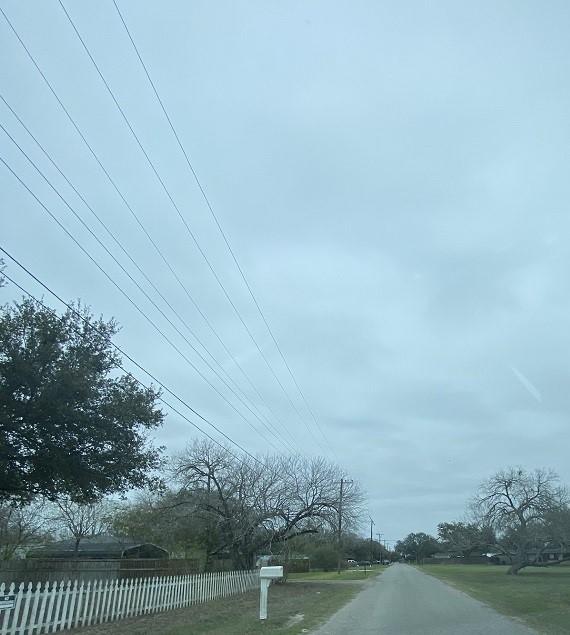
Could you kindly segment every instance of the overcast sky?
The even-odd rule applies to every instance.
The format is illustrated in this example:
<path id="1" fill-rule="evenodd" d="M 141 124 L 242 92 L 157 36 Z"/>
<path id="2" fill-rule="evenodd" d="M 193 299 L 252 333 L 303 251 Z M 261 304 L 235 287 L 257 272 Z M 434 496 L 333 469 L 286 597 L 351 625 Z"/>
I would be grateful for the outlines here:
<path id="1" fill-rule="evenodd" d="M 111 0 L 90 3 L 66 0 L 66 7 L 186 221 L 303 419 L 302 423 L 244 329 L 122 119 L 58 2 L 2 0 L 0 5 L 137 216 L 265 402 L 252 390 L 107 180 L 2 16 L 0 20 L 0 82 L 2 95 L 116 237 L 238 385 L 299 452 L 336 459 L 368 492 L 370 514 L 386 539 L 397 539 L 411 531 L 434 531 L 438 522 L 462 518 L 465 504 L 483 478 L 504 466 L 551 467 L 570 483 L 568 418 L 570 413 L 569 143 L 570 139 L 570 5 L 564 1 L 414 2 L 246 1 L 238 2 L 116 0 L 214 209 L 324 434 L 318 433 L 253 304 L 158 105 Z M 155 330 L 0 163 L 1 244 L 67 300 L 79 298 L 123 326 L 116 342 L 250 452 L 275 451 Z M 202 362 L 75 218 L 0 129 L 0 156 L 194 365 L 266 438 L 281 446 Z M 186 335 L 184 329 L 24 131 L 2 101 L 0 120 L 62 195 Z M 186 422 L 171 413 L 157 438 L 174 452 L 196 434 Z M 43 291 L 10 261 L 7 272 L 36 295 Z M 21 295 L 12 285 L 0 291 L 3 303 Z"/>

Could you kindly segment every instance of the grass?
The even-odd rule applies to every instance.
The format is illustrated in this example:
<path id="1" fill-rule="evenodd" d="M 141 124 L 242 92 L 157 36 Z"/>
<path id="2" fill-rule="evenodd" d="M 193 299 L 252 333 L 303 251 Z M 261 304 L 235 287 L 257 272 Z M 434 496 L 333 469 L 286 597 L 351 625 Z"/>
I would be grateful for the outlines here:
<path id="1" fill-rule="evenodd" d="M 364 570 L 363 568 L 342 570 L 340 575 L 335 571 L 313 571 L 305 573 L 291 573 L 287 575 L 290 580 L 323 581 L 335 581 L 358 580 L 364 580 L 378 575 L 387 567 L 381 566 L 375 566 L 371 569 Z"/>
<path id="2" fill-rule="evenodd" d="M 164 635 L 254 635 L 262 633 L 297 635 L 320 624 L 358 593 L 360 586 L 312 582 L 274 585 L 269 589 L 269 602 L 268 619 L 262 623 L 258 618 L 259 604 L 259 592 L 229 599 L 230 601 L 210 603 L 197 608 L 186 624 L 167 631 Z"/>
<path id="3" fill-rule="evenodd" d="M 269 590 L 268 619 L 263 622 L 259 620 L 259 591 L 233 596 L 184 609 L 99 625 L 73 632 L 82 635 L 243 635 L 274 634 L 299 635 L 318 626 L 356 595 L 363 585 L 353 583 L 322 581 L 312 579 L 307 581 L 300 580 L 290 583 L 272 585 Z"/>
<path id="4" fill-rule="evenodd" d="M 440 565 L 424 565 L 420 569 L 488 604 L 503 614 L 521 619 L 540 632 L 551 635 L 566 634 L 570 633 L 570 567 L 536 568 L 525 568 L 516 576 L 506 575 L 507 567 L 488 565 Z"/>

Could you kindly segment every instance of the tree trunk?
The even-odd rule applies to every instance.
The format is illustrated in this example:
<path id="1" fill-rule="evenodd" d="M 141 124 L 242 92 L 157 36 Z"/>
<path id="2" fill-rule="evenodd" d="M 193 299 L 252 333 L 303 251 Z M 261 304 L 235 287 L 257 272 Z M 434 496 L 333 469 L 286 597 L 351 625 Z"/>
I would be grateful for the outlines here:
<path id="1" fill-rule="evenodd" d="M 525 560 L 517 560 L 512 563 L 507 572 L 508 575 L 517 575 L 519 571 L 530 564 Z"/>
<path id="2" fill-rule="evenodd" d="M 81 536 L 76 536 L 75 538 L 74 555 L 74 559 L 78 559 L 78 555 L 79 547 L 81 539 Z"/>

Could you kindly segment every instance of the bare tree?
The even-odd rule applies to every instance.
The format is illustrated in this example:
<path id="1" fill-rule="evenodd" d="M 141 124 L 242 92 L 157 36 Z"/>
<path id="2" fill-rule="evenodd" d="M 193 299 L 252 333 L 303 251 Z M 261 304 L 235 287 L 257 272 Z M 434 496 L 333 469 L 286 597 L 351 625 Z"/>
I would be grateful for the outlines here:
<path id="1" fill-rule="evenodd" d="M 333 527 L 337 516 L 339 500 L 338 482 L 342 475 L 341 469 L 321 458 L 309 459 L 301 457 L 268 456 L 255 460 L 249 457 L 237 457 L 227 450 L 207 441 L 196 441 L 175 460 L 174 472 L 182 487 L 182 491 L 188 494 L 187 502 L 196 514 L 201 515 L 207 523 L 209 540 L 207 548 L 210 557 L 224 553 L 230 554 L 237 566 L 251 567 L 255 554 L 303 534 L 316 532 L 323 527 Z M 343 496 L 343 513 L 347 523 L 354 523 L 362 496 L 359 486 L 353 483 Z"/>
<path id="2" fill-rule="evenodd" d="M 474 513 L 481 523 L 492 528 L 496 532 L 497 540 L 493 547 L 508 557 L 511 562 L 509 573 L 516 574 L 525 566 L 548 566 L 562 561 L 542 562 L 542 554 L 556 539 L 553 518 L 558 518 L 567 508 L 568 499 L 566 490 L 559 485 L 559 476 L 550 470 L 538 469 L 533 472 L 527 472 L 521 468 L 517 467 L 500 471 L 482 484 L 472 506 Z"/>
<path id="3" fill-rule="evenodd" d="M 13 558 L 21 547 L 34 543 L 46 536 L 48 523 L 45 516 L 43 503 L 34 502 L 26 505 L 20 505 L 13 503 L 0 504 L 0 560 L 7 560 Z"/>
<path id="4" fill-rule="evenodd" d="M 74 541 L 74 557 L 77 557 L 81 540 L 88 537 L 93 537 L 106 533 L 111 526 L 112 504 L 106 501 L 99 501 L 85 504 L 76 502 L 69 498 L 61 498 L 53 503 L 53 508 L 49 518 L 56 528 L 62 535 L 70 535 Z"/>

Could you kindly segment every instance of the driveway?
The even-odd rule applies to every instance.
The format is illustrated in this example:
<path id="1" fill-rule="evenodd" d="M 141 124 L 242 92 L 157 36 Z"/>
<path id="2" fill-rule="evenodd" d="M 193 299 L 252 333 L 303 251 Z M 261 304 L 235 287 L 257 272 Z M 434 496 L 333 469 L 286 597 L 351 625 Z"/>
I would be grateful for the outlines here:
<path id="1" fill-rule="evenodd" d="M 505 617 L 478 601 L 409 565 L 394 564 L 360 593 L 357 597 L 339 611 L 313 635 L 376 634 L 389 635 L 537 635 L 535 631 L 515 621 Z"/>

